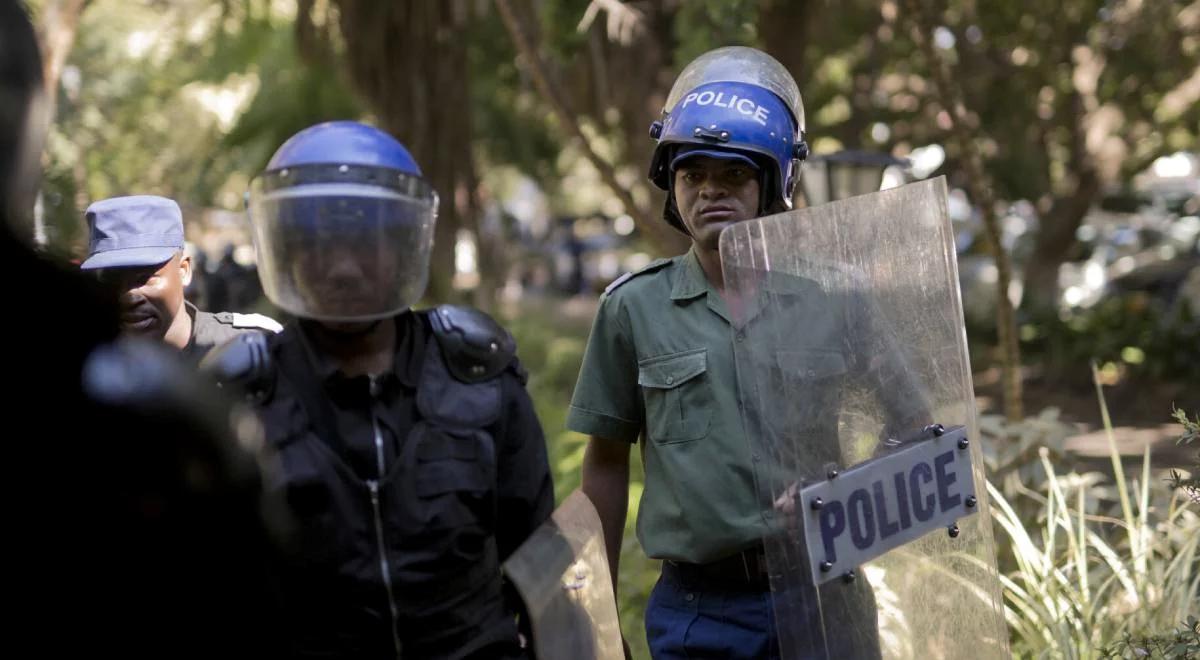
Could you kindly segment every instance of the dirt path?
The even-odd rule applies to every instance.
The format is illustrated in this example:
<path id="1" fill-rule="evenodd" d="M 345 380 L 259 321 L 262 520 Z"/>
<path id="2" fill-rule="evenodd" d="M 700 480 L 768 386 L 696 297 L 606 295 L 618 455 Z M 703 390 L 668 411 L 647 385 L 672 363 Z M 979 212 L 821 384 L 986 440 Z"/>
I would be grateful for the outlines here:
<path id="1" fill-rule="evenodd" d="M 1193 466 L 1200 447 L 1177 446 L 1176 442 L 1184 428 L 1172 420 L 1172 406 L 1183 408 L 1191 417 L 1200 412 L 1200 387 L 1189 387 L 1181 383 L 1164 383 L 1142 378 L 1125 380 L 1104 388 L 1117 446 L 1126 463 L 1139 464 L 1146 446 L 1150 446 L 1153 465 L 1160 468 Z M 1067 449 L 1084 459 L 1085 463 L 1100 468 L 1110 465 L 1108 439 L 1104 430 L 1094 386 L 1089 382 L 1049 384 L 1030 374 L 1025 380 L 1025 402 L 1027 414 L 1034 415 L 1048 407 L 1058 407 L 1061 419 L 1079 429 L 1067 442 Z M 997 372 L 990 370 L 975 374 L 977 406 L 981 414 L 1001 414 Z"/>

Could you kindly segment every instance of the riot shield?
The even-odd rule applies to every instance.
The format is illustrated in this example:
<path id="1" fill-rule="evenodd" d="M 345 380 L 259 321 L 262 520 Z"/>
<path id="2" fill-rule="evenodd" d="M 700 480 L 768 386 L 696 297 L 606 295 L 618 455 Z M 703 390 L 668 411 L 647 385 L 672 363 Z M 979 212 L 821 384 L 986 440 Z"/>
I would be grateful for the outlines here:
<path id="1" fill-rule="evenodd" d="M 538 659 L 578 658 L 592 660 L 623 660 L 624 655 L 620 628 L 600 520 L 590 500 L 578 489 L 556 509 L 550 520 L 537 529 L 505 562 L 504 571 L 521 596 L 531 621 L 534 651 Z"/>
<path id="2" fill-rule="evenodd" d="M 720 242 L 727 301 L 733 321 L 739 395 L 766 527 L 765 544 L 782 653 L 784 658 L 1008 658 L 1007 639 L 975 414 L 973 393 L 944 178 L 740 223 L 724 230 Z"/>

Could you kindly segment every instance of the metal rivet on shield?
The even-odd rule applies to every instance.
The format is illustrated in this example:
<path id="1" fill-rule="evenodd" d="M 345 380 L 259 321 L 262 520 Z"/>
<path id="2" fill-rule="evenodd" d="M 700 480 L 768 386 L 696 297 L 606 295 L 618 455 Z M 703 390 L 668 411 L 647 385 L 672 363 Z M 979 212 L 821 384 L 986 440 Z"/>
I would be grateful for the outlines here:
<path id="1" fill-rule="evenodd" d="M 820 570 L 823 572 L 829 572 L 833 567 L 833 563 L 829 561 L 823 561 L 820 565 Z"/>
<path id="2" fill-rule="evenodd" d="M 849 583 L 853 582 L 856 578 L 856 574 L 854 570 L 849 570 L 842 574 L 842 581 L 845 583 Z"/>
<path id="3" fill-rule="evenodd" d="M 720 139 L 723 140 L 728 140 L 730 136 L 730 134 L 726 131 L 722 131 L 720 134 Z"/>
<path id="4" fill-rule="evenodd" d="M 835 479 L 839 475 L 839 471 L 836 469 L 830 469 L 827 473 L 828 479 Z"/>
<path id="5" fill-rule="evenodd" d="M 495 342 L 491 342 L 489 346 L 489 348 L 490 352 L 494 353 L 498 351 L 498 344 Z"/>
<path id="6" fill-rule="evenodd" d="M 284 168 L 286 169 L 281 170 L 280 173 L 280 178 L 284 178 L 288 177 L 289 173 L 290 173 L 288 169 Z"/>
<path id="7" fill-rule="evenodd" d="M 717 125 L 716 124 L 712 124 L 711 126 L 710 124 L 710 129 L 716 129 L 717 127 Z"/>
<path id="8" fill-rule="evenodd" d="M 976 506 L 977 502 L 977 498 L 973 495 L 968 495 L 965 500 L 965 504 L 968 508 L 972 508 Z"/>
<path id="9" fill-rule="evenodd" d="M 347 173 L 349 169 L 348 165 L 343 164 L 338 167 L 338 171 L 341 173 Z"/>
<path id="10" fill-rule="evenodd" d="M 700 127 L 696 127 L 694 130 L 694 135 L 699 136 L 703 133 L 703 129 Z"/>
<path id="11" fill-rule="evenodd" d="M 959 449 L 966 449 L 969 445 L 969 440 L 964 437 L 958 441 L 957 445 Z"/>
<path id="12" fill-rule="evenodd" d="M 937 437 L 941 436 L 945 433 L 945 429 L 943 425 L 939 424 L 934 424 L 927 427 L 928 430 L 932 431 L 933 435 Z"/>
<path id="13" fill-rule="evenodd" d="M 819 497 L 815 497 L 810 503 L 810 507 L 814 510 L 818 510 L 822 508 L 824 504 L 823 499 Z"/>
<path id="14" fill-rule="evenodd" d="M 947 532 L 950 538 L 957 538 L 960 533 L 960 529 L 956 523 L 949 525 Z"/>

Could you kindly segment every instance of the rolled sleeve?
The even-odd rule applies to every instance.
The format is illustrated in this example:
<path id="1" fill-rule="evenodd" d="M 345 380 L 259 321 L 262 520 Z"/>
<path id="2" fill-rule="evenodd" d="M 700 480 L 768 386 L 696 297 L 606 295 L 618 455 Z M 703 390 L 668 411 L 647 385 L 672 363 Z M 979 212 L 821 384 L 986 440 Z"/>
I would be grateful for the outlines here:
<path id="1" fill-rule="evenodd" d="M 637 380 L 637 361 L 629 330 L 628 318 L 617 297 L 607 295 L 602 298 L 595 318 L 570 406 L 566 423 L 569 430 L 613 440 L 636 442 L 643 425 L 643 415 Z"/>

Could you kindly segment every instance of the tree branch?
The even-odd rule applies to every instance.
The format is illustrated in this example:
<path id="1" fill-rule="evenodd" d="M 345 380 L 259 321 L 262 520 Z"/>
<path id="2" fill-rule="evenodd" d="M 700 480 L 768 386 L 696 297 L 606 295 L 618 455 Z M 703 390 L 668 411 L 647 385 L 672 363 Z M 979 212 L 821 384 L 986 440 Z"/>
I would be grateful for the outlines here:
<path id="1" fill-rule="evenodd" d="M 597 153 L 568 104 L 565 96 L 551 76 L 547 65 L 540 56 L 534 39 L 519 18 L 510 0 L 495 0 L 496 7 L 518 51 L 527 64 L 532 80 L 543 100 L 548 103 L 566 131 L 577 139 L 586 157 L 596 169 L 605 183 L 622 203 L 628 213 L 634 217 L 638 225 L 657 246 L 664 247 L 679 243 L 671 234 L 672 230 L 663 222 L 658 221 L 655 214 L 637 204 L 629 190 L 618 181 L 615 167 Z"/>

